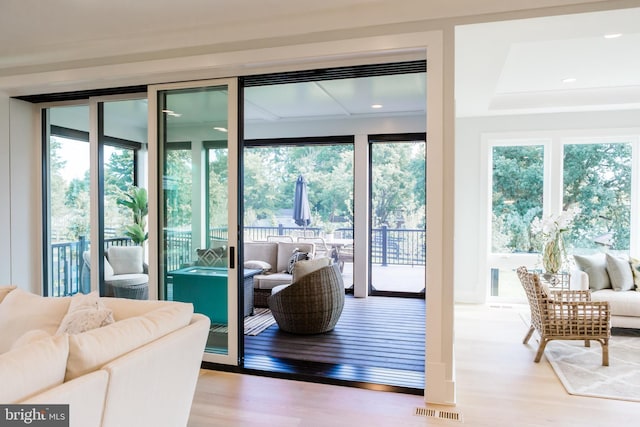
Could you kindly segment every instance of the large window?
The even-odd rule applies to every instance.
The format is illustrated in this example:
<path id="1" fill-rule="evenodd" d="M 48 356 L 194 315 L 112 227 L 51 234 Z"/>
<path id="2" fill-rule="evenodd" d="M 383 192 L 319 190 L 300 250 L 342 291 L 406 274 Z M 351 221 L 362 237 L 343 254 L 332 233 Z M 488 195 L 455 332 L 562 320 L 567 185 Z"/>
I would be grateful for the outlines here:
<path id="1" fill-rule="evenodd" d="M 527 138 L 488 139 L 487 149 L 490 171 L 489 177 L 490 213 L 487 224 L 489 231 L 487 249 L 489 292 L 491 296 L 512 299 L 524 299 L 524 294 L 514 271 L 521 264 L 533 269 L 541 267 L 542 239 L 532 231 L 531 223 L 535 219 L 559 214 L 572 207 L 578 207 L 579 211 L 564 239 L 566 259 L 562 269 L 569 270 L 572 266 L 572 255 L 609 251 L 627 255 L 635 253 L 633 235 L 638 228 L 638 222 L 631 220 L 634 216 L 633 194 L 639 190 L 633 186 L 634 165 L 638 160 L 633 158 L 638 142 L 638 137 L 590 137 L 586 131 L 584 135 L 551 134 L 535 142 Z"/>

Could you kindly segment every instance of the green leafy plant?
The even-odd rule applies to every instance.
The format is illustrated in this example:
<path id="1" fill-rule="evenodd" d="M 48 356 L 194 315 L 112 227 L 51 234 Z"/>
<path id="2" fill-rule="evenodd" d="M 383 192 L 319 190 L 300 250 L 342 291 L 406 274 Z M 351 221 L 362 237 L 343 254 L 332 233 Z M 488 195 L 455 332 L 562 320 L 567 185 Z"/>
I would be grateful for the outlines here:
<path id="1" fill-rule="evenodd" d="M 117 203 L 130 209 L 133 214 L 133 224 L 130 224 L 125 227 L 125 235 L 133 240 L 133 242 L 138 245 L 142 245 L 148 238 L 148 232 L 145 230 L 146 226 L 146 217 L 148 214 L 148 197 L 146 189 L 134 186 L 129 189 L 129 192 L 125 194 L 126 198 L 118 198 Z"/>

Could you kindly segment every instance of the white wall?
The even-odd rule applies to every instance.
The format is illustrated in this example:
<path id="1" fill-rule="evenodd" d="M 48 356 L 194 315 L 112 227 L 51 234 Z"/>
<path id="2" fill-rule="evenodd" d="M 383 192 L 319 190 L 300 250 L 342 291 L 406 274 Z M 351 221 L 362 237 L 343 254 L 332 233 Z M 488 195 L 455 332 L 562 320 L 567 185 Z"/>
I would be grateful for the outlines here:
<path id="1" fill-rule="evenodd" d="M 11 231 L 10 222 L 11 218 L 10 213 L 10 149 L 9 126 L 9 97 L 0 92 L 0 285 L 11 283 Z"/>
<path id="2" fill-rule="evenodd" d="M 455 297 L 457 302 L 467 302 L 476 303 L 485 301 L 487 294 L 487 275 L 485 269 L 486 251 L 483 245 L 482 233 L 486 232 L 487 224 L 480 223 L 478 212 L 485 212 L 487 208 L 485 188 L 482 188 L 481 169 L 483 158 L 481 150 L 482 135 L 487 133 L 530 132 L 591 129 L 637 128 L 640 124 L 640 111 L 603 111 L 599 112 L 567 113 L 469 118 L 460 118 L 456 120 L 455 201 L 455 227 L 454 231 L 455 249 Z"/>

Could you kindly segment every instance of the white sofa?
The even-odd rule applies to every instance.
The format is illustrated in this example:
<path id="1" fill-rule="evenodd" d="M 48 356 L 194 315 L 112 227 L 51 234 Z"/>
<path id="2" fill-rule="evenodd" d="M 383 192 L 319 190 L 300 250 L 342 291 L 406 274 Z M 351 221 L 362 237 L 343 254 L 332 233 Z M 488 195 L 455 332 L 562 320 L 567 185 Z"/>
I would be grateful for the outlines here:
<path id="1" fill-rule="evenodd" d="M 634 259 L 627 260 L 615 257 L 608 254 L 597 254 L 588 256 L 574 256 L 577 267 L 571 272 L 569 285 L 571 290 L 591 290 L 591 300 L 596 301 L 608 301 L 611 313 L 611 326 L 622 328 L 640 328 L 640 292 L 637 284 L 640 280 L 640 271 L 635 271 L 639 266 Z"/>
<path id="2" fill-rule="evenodd" d="M 254 293 L 254 305 L 257 307 L 268 307 L 267 298 L 271 295 L 271 291 L 275 286 L 292 284 L 292 274 L 287 272 L 291 256 L 297 251 L 303 252 L 309 254 L 309 258 L 313 258 L 315 251 L 315 247 L 314 243 L 300 242 L 246 242 L 244 245 L 244 269 L 260 269 L 264 272 L 253 277 Z"/>
<path id="3" fill-rule="evenodd" d="M 206 316 L 194 313 L 192 304 L 160 301 L 148 301 L 113 298 L 99 298 L 93 294 L 62 298 L 46 298 L 12 287 L 0 286 L 0 402 L 27 404 L 69 404 L 70 425 L 78 427 L 164 426 L 169 427 L 186 426 L 188 419 L 210 323 Z"/>

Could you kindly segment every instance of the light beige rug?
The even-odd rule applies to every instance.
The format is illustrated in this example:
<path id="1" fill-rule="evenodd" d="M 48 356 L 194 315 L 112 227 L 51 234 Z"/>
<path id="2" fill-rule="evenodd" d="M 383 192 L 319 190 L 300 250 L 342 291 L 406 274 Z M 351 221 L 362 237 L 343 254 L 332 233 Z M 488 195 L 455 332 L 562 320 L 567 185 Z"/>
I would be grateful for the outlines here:
<path id="1" fill-rule="evenodd" d="M 545 350 L 545 355 L 551 364 L 554 370 L 569 394 L 593 397 L 633 401 L 640 402 L 640 337 L 631 337 L 615 336 L 610 338 L 609 349 L 609 359 L 610 367 L 602 366 L 602 357 L 601 344 L 592 341 L 591 347 L 584 347 L 584 341 L 550 341 Z"/>

